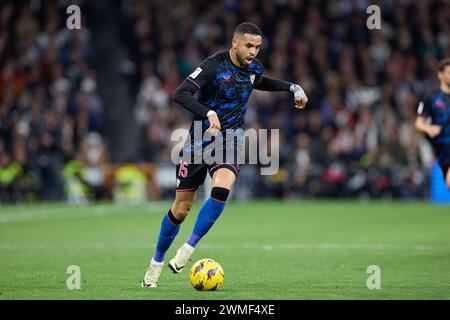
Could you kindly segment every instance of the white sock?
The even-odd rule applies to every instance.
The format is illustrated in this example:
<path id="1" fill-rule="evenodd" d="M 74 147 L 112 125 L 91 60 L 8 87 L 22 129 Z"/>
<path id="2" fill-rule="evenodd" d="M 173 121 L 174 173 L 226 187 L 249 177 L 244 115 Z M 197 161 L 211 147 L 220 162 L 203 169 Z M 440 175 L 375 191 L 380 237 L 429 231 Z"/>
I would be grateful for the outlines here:
<path id="1" fill-rule="evenodd" d="M 151 263 L 149 264 L 158 266 L 162 266 L 164 265 L 164 261 L 160 262 L 155 261 L 152 256 Z"/>

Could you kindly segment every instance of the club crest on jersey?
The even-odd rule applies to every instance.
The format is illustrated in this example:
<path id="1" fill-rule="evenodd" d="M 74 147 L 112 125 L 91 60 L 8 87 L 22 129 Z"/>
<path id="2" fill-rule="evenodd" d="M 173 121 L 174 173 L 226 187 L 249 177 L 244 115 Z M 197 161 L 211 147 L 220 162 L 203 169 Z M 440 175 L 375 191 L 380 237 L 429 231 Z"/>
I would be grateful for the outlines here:
<path id="1" fill-rule="evenodd" d="M 220 74 L 222 75 L 222 79 L 227 82 L 229 82 L 231 77 L 231 73 L 228 71 L 225 73 Z"/>
<path id="2" fill-rule="evenodd" d="M 437 102 L 436 100 L 436 107 L 439 108 L 443 107 L 444 106 L 444 102 L 442 100 L 438 100 Z"/>
<path id="3" fill-rule="evenodd" d="M 251 74 L 250 76 L 250 80 L 253 85 L 255 78 L 255 74 Z"/>

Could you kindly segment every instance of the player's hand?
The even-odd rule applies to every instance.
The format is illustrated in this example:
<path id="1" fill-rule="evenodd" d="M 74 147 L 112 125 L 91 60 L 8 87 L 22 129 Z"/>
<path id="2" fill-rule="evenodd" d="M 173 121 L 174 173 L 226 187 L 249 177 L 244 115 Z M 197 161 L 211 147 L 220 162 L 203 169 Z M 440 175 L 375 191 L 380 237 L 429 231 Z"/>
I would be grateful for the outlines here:
<path id="1" fill-rule="evenodd" d="M 214 111 L 209 114 L 208 119 L 210 123 L 208 130 L 210 132 L 215 136 L 216 135 L 220 132 L 221 126 L 219 119 L 216 113 Z"/>
<path id="2" fill-rule="evenodd" d="M 303 97 L 294 97 L 294 104 L 296 108 L 301 109 L 305 108 L 308 101 L 308 99 L 306 95 Z"/>
<path id="3" fill-rule="evenodd" d="M 430 125 L 427 130 L 427 134 L 432 138 L 437 137 L 435 136 L 439 135 L 442 130 L 442 127 L 438 125 Z"/>
<path id="4" fill-rule="evenodd" d="M 308 99 L 305 93 L 302 88 L 298 85 L 297 84 L 293 84 L 290 88 L 290 91 L 294 93 L 294 104 L 296 108 L 302 109 L 306 107 L 306 103 L 308 102 Z"/>

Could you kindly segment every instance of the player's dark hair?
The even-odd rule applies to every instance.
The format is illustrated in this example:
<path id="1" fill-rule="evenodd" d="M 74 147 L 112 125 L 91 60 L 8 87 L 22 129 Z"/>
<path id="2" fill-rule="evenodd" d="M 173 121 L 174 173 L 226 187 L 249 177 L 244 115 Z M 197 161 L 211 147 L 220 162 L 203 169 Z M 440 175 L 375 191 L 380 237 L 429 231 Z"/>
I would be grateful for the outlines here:
<path id="1" fill-rule="evenodd" d="M 250 22 L 243 22 L 237 26 L 235 30 L 235 34 L 242 34 L 246 33 L 249 34 L 262 36 L 262 33 L 259 27 L 256 25 Z"/>
<path id="2" fill-rule="evenodd" d="M 450 57 L 448 58 L 446 58 L 440 61 L 438 65 L 438 69 L 441 73 L 445 68 L 446 66 L 450 66 Z"/>

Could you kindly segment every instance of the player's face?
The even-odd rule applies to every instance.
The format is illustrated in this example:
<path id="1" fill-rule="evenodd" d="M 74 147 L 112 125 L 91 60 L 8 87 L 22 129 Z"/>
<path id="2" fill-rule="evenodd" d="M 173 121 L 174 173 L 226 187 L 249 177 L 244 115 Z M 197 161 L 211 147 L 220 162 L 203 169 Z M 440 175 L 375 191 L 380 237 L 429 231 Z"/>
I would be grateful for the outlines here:
<path id="1" fill-rule="evenodd" d="M 251 64 L 258 54 L 262 43 L 262 37 L 258 35 L 249 34 L 245 33 L 241 35 L 234 35 L 232 42 L 232 47 L 236 54 L 236 58 L 241 66 L 247 66 Z"/>
<path id="2" fill-rule="evenodd" d="M 443 83 L 448 87 L 450 87 L 450 65 L 444 67 L 444 69 L 438 73 L 438 77 L 441 83 Z"/>

